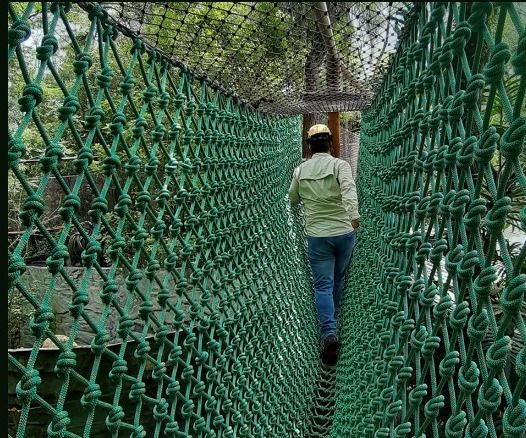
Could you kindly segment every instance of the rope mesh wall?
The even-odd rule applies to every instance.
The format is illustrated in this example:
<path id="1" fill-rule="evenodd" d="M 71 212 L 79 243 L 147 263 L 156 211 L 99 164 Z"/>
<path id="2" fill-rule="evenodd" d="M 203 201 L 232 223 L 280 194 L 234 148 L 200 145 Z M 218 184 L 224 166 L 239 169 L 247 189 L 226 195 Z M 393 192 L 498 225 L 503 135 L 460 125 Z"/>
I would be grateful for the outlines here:
<path id="1" fill-rule="evenodd" d="M 9 381 L 14 393 L 9 407 L 18 414 L 9 431 L 19 437 L 39 435 L 46 427 L 48 436 L 203 436 L 304 436 L 310 411 L 318 369 L 316 320 L 304 251 L 302 222 L 292 214 L 285 198 L 292 169 L 301 159 L 300 120 L 260 115 L 234 103 L 232 98 L 212 89 L 205 80 L 195 80 L 185 68 L 176 68 L 138 40 L 122 40 L 100 6 L 90 6 L 88 15 L 74 8 L 89 25 L 89 32 L 80 39 L 68 19 L 73 12 L 71 3 L 10 4 L 8 64 L 25 84 L 17 97 L 22 117 L 9 131 L 8 173 L 17 180 L 24 197 L 20 216 L 24 229 L 16 245 L 9 250 L 9 300 L 16 296 L 32 307 L 23 324 L 30 326 L 34 344 L 29 350 L 9 350 Z M 49 275 L 43 291 L 29 288 L 26 255 L 31 234 L 39 232 L 52 249 L 46 262 Z M 61 339 L 55 332 L 53 302 L 66 299 L 54 293 L 59 281 L 71 289 L 69 329 Z M 32 128 L 45 145 L 35 184 L 29 184 L 28 167 L 22 161 L 29 146 L 24 137 Z M 61 198 L 59 232 L 48 231 L 42 217 L 51 179 L 58 181 L 58 191 L 50 195 Z M 81 278 L 70 277 L 68 239 L 76 232 L 83 242 Z M 94 196 L 89 211 L 92 227 L 87 229 L 77 216 L 87 201 L 78 192 L 87 186 Z M 61 93 L 56 114 L 41 110 L 51 97 L 45 91 L 50 80 Z M 36 52 L 29 55 L 23 47 L 37 21 L 42 34 Z M 91 345 L 75 346 L 81 323 L 91 328 Z M 56 348 L 50 371 L 41 346 L 48 337 Z M 88 295 L 89 285 L 98 280 L 104 284 L 97 295 Z M 57 69 L 66 67 L 73 77 L 66 85 Z M 66 44 L 74 49 L 74 59 L 61 57 Z M 113 208 L 107 201 L 110 190 L 119 193 Z M 65 173 L 77 175 L 72 188 L 64 181 Z M 73 162 L 63 160 L 66 149 L 75 151 Z M 103 251 L 109 258 L 109 266 L 101 267 Z M 89 312 L 94 303 L 102 309 L 100 315 Z M 108 246 L 102 247 L 100 236 L 109 236 Z M 108 321 L 116 316 L 118 322 L 112 331 Z M 102 175 L 102 186 L 95 181 L 97 172 Z M 118 48 L 128 44 L 130 51 L 124 53 Z"/>
<path id="2" fill-rule="evenodd" d="M 336 375 L 336 405 L 332 437 L 377 437 L 525 437 L 526 405 L 524 390 L 526 382 L 525 269 L 526 243 L 513 259 L 503 236 L 504 225 L 511 222 L 526 231 L 524 158 L 526 69 L 526 32 L 514 4 L 468 3 L 440 3 L 419 7 L 418 16 L 404 39 L 383 85 L 370 110 L 363 114 L 358 182 L 363 220 L 343 310 L 343 349 Z"/>

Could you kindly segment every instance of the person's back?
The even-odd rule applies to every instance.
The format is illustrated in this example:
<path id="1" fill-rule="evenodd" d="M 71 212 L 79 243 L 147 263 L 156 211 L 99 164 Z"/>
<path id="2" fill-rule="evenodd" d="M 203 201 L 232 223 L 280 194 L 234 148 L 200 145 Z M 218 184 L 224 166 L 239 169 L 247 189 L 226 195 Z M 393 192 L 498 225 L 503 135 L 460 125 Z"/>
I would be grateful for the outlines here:
<path id="1" fill-rule="evenodd" d="M 344 174 L 349 163 L 333 157 L 328 153 L 315 153 L 311 159 L 301 164 L 297 169 L 294 176 L 298 182 L 298 194 L 304 205 L 306 224 L 306 235 L 316 237 L 325 237 L 339 235 L 351 232 L 353 228 L 350 215 L 345 207 L 342 197 L 342 182 L 339 178 L 340 170 Z M 344 178 L 344 190 L 352 183 Z M 348 192 L 352 191 L 350 186 Z"/>
<path id="2" fill-rule="evenodd" d="M 303 201 L 306 222 L 306 231 L 308 246 L 308 256 L 313 274 L 317 309 L 321 327 L 321 336 L 323 344 L 322 359 L 326 364 L 335 364 L 339 346 L 336 336 L 336 326 L 335 311 L 339 305 L 343 289 L 345 275 L 351 259 L 355 238 L 354 228 L 359 227 L 359 218 L 356 188 L 349 163 L 333 157 L 329 153 L 331 142 L 331 133 L 325 125 L 315 125 L 309 130 L 308 139 L 313 155 L 311 159 L 303 163 L 295 169 L 288 195 L 293 206 Z"/>

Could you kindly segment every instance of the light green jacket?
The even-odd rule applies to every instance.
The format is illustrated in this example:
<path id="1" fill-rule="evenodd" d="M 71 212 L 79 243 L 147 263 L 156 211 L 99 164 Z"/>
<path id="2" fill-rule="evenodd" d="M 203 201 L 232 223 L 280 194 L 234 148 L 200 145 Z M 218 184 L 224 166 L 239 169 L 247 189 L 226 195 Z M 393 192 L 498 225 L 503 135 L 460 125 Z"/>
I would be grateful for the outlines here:
<path id="1" fill-rule="evenodd" d="M 353 229 L 351 221 L 360 218 L 358 207 L 356 188 L 349 163 L 343 160 L 335 158 L 327 153 L 316 153 L 308 160 L 303 163 L 294 170 L 293 177 L 289 190 L 290 203 L 294 206 L 303 202 L 306 219 L 306 235 L 316 237 L 325 237 L 341 235 L 351 232 Z"/>

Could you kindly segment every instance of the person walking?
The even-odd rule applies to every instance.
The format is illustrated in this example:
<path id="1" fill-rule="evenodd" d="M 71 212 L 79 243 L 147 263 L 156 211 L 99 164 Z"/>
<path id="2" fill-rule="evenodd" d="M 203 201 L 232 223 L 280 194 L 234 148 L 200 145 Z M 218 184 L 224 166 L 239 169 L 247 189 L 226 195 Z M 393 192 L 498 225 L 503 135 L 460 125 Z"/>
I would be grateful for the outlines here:
<path id="1" fill-rule="evenodd" d="M 356 237 L 355 231 L 360 225 L 356 187 L 349 162 L 331 156 L 332 135 L 328 127 L 318 123 L 310 128 L 307 135 L 307 140 L 312 156 L 294 170 L 291 184 L 288 192 L 290 201 L 293 206 L 303 203 L 306 223 L 306 235 L 308 246 L 308 256 L 314 280 L 315 300 L 321 331 L 321 360 L 327 365 L 334 365 L 337 361 L 340 344 L 337 337 L 336 312 L 339 307 L 344 286 L 345 276 L 351 260 Z"/>

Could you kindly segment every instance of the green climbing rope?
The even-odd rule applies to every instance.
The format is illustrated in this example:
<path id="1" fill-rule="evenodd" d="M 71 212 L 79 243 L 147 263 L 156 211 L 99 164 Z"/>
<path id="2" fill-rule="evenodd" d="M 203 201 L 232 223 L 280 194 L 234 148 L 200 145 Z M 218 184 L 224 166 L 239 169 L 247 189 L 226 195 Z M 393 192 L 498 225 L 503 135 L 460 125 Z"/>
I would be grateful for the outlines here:
<path id="1" fill-rule="evenodd" d="M 337 394 L 332 437 L 345 437 L 524 437 L 526 432 L 526 340 L 525 273 L 526 243 L 513 259 L 502 234 L 506 222 L 517 218 L 523 234 L 526 230 L 524 157 L 526 69 L 526 28 L 515 3 L 438 3 L 418 4 L 380 93 L 369 110 L 363 115 L 358 180 L 361 211 L 364 218 L 357 245 L 342 316 L 343 349 L 336 377 Z"/>
<path id="2" fill-rule="evenodd" d="M 9 131 L 8 169 L 24 196 L 20 216 L 23 226 L 21 237 L 9 251 L 9 301 L 17 297 L 32 308 L 24 324 L 31 328 L 31 348 L 9 350 L 9 380 L 13 395 L 9 432 L 18 438 L 38 435 L 47 427 L 47 436 L 113 436 L 232 437 L 305 436 L 318 370 L 316 319 L 305 255 L 301 218 L 292 215 L 286 196 L 292 169 L 301 159 L 300 120 L 251 113 L 232 96 L 210 88 L 205 79 L 197 80 L 184 67 L 177 67 L 138 40 L 124 37 L 108 24 L 106 11 L 98 5 L 87 5 L 87 13 L 67 1 L 37 4 L 10 4 L 9 65 L 25 83 L 18 101 L 22 117 Z M 48 278 L 39 288 L 32 283 L 27 258 L 30 239 L 37 232 L 51 249 L 46 261 Z M 31 182 L 26 157 L 28 131 L 36 132 L 45 147 Z M 47 230 L 44 218 L 48 196 L 60 199 L 60 231 Z M 44 91 L 52 80 L 62 102 L 54 114 L 40 110 L 49 98 Z M 79 235 L 83 250 L 73 277 L 68 242 L 73 234 Z M 68 18 L 73 12 L 89 23 L 89 31 L 77 39 L 78 24 L 72 25 Z M 44 341 L 49 338 L 55 348 L 51 370 L 46 369 Z M 56 308 L 69 299 L 68 314 L 59 326 Z M 92 333 L 85 346 L 78 336 L 81 326 Z M 35 54 L 23 42 L 40 40 Z M 68 70 L 74 77 L 66 83 L 58 72 Z M 64 45 L 74 52 L 73 59 L 62 56 Z M 55 293 L 59 285 L 70 290 L 69 296 Z M 102 285 L 95 295 L 89 292 L 92 284 Z M 89 210 L 89 228 L 80 213 Z M 64 160 L 73 150 L 74 160 Z"/>

